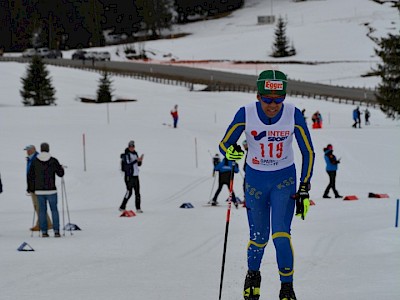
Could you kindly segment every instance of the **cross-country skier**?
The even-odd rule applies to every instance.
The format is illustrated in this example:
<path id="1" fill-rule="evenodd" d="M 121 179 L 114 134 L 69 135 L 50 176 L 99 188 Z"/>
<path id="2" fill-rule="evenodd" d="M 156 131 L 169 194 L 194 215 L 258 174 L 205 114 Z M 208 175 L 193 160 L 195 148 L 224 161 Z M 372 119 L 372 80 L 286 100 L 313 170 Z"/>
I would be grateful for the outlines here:
<path id="1" fill-rule="evenodd" d="M 221 161 L 221 160 L 218 153 L 217 152 L 213 158 L 212 157 L 213 167 L 213 174 L 212 172 L 213 177 L 215 176 L 215 172 L 216 172 L 215 168 Z"/>
<path id="2" fill-rule="evenodd" d="M 233 162 L 225 158 L 223 158 L 223 160 L 215 166 L 214 170 L 218 172 L 219 172 L 218 179 L 218 187 L 214 196 L 211 202 L 211 205 L 214 206 L 218 204 L 217 199 L 224 185 L 227 185 L 228 189 L 230 184 L 232 165 L 233 167 Z M 238 206 L 238 202 L 235 195 L 234 191 L 232 189 L 232 201 L 237 209 Z M 235 164 L 234 169 L 234 173 L 238 173 L 239 172 L 239 168 L 237 164 Z"/>
<path id="3" fill-rule="evenodd" d="M 248 270 L 244 285 L 244 300 L 257 300 L 260 296 L 260 286 L 261 280 L 260 267 L 265 247 L 269 241 L 270 231 L 275 248 L 281 284 L 280 299 L 291 300 L 297 299 L 293 288 L 293 265 L 294 255 L 291 240 L 291 223 L 296 205 L 296 215 L 304 218 L 307 213 L 309 205 L 309 191 L 315 156 L 310 134 L 301 111 L 290 103 L 283 103 L 286 95 L 287 81 L 286 75 L 279 71 L 267 70 L 261 72 L 257 80 L 257 102 L 250 103 L 239 109 L 220 143 L 220 151 L 229 159 L 237 160 L 241 158 L 244 154 L 236 143 L 243 132 L 245 132 L 248 148 L 246 163 L 245 183 L 246 187 L 245 195 L 250 237 L 247 249 Z M 292 145 L 293 135 L 295 136 L 302 155 L 302 163 L 299 188 L 296 193 L 296 172 Z"/>

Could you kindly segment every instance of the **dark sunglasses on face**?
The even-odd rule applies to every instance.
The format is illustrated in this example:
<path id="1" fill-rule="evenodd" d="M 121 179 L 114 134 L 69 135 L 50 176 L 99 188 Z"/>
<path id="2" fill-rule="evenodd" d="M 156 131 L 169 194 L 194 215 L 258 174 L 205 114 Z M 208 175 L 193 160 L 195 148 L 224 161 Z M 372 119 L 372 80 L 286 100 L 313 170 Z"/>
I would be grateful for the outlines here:
<path id="1" fill-rule="evenodd" d="M 277 98 L 273 98 L 265 96 L 260 95 L 261 100 L 265 103 L 270 104 L 273 102 L 277 104 L 278 104 L 282 103 L 285 99 L 285 96 L 282 96 Z"/>

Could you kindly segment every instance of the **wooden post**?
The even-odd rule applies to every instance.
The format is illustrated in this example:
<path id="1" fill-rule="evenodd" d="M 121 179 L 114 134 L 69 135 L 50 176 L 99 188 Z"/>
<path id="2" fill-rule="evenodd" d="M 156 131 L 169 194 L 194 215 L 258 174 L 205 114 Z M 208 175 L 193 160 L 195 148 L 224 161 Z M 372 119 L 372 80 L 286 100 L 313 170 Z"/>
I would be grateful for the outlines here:
<path id="1" fill-rule="evenodd" d="M 82 136 L 83 138 L 83 156 L 84 168 L 85 173 L 86 171 L 86 157 L 85 142 L 85 136 L 84 132 Z"/>
<path id="2" fill-rule="evenodd" d="M 195 163 L 197 169 L 198 167 L 198 161 L 197 146 L 197 138 L 195 138 Z"/>

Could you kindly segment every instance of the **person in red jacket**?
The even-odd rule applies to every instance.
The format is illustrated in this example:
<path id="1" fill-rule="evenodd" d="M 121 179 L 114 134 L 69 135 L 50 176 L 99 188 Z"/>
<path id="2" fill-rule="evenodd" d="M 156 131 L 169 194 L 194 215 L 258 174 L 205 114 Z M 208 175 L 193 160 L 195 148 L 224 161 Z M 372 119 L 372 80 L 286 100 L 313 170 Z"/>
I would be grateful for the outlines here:
<path id="1" fill-rule="evenodd" d="M 170 111 L 172 112 L 170 112 L 173 118 L 173 127 L 176 128 L 177 128 L 178 118 L 178 105 L 175 105 L 173 109 Z"/>

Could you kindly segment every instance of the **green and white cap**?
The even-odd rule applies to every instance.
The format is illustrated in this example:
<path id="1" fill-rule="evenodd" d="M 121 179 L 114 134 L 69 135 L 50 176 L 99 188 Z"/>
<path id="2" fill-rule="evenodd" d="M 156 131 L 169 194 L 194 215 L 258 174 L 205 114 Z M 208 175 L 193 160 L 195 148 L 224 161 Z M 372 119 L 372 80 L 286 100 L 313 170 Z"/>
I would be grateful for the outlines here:
<path id="1" fill-rule="evenodd" d="M 285 74 L 283 72 L 275 70 L 266 70 L 262 72 L 261 72 L 257 80 L 257 88 L 259 93 L 262 94 L 271 94 L 284 95 L 286 94 L 287 82 L 287 78 Z"/>

